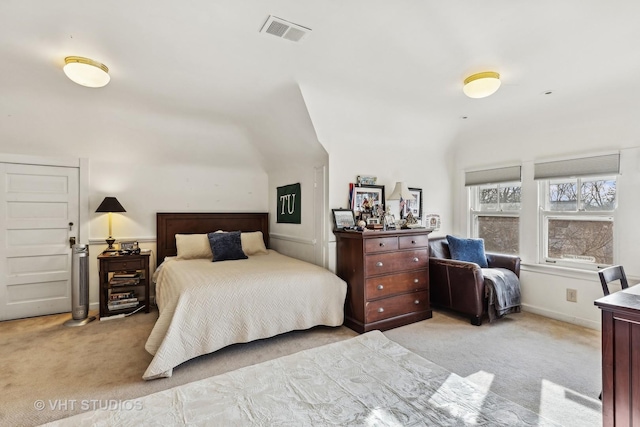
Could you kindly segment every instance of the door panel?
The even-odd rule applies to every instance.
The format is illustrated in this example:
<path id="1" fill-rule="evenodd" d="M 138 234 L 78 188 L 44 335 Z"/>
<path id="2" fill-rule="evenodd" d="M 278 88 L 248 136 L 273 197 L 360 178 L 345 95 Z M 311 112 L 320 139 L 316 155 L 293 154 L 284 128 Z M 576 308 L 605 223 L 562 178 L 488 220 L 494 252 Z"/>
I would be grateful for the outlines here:
<path id="1" fill-rule="evenodd" d="M 0 163 L 0 178 L 4 184 L 0 190 L 0 320 L 4 320 L 71 311 L 71 250 L 69 246 L 69 237 L 78 237 L 79 168 L 69 167 L 42 166 Z"/>
<path id="2" fill-rule="evenodd" d="M 33 282 L 26 284 L 9 285 L 7 291 L 8 299 L 7 303 L 23 303 L 27 302 L 32 303 L 35 301 L 44 304 L 51 299 L 62 299 L 66 301 L 68 292 L 68 283 L 67 279 L 55 282 Z M 66 311 L 70 310 L 71 304 L 69 303 Z"/>
<path id="3" fill-rule="evenodd" d="M 12 201 L 8 200 L 6 206 L 7 216 L 7 220 L 9 223 L 39 219 L 45 219 L 50 221 L 54 220 L 64 220 L 67 218 L 68 208 L 68 204 L 65 202 L 39 202 L 31 201 L 27 202 L 23 201 Z"/>

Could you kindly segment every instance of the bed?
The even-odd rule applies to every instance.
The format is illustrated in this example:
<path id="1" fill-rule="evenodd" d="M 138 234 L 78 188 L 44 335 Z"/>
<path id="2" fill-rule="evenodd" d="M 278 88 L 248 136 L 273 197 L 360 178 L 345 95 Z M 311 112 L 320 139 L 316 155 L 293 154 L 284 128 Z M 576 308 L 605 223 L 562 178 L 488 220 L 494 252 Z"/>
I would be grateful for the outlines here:
<path id="1" fill-rule="evenodd" d="M 268 213 L 157 213 L 157 244 L 156 299 L 160 314 L 144 348 L 154 356 L 142 378 L 146 380 L 171 376 L 174 367 L 195 357 L 213 352 L 229 345 L 267 338 L 290 331 L 308 329 L 317 325 L 338 326 L 343 323 L 343 311 L 346 292 L 346 283 L 328 270 L 315 265 L 286 256 L 268 248 Z M 245 259 L 214 262 L 205 258 L 180 259 L 176 236 L 194 238 L 217 230 L 242 232 L 243 237 L 260 235 L 263 250 L 253 252 Z"/>

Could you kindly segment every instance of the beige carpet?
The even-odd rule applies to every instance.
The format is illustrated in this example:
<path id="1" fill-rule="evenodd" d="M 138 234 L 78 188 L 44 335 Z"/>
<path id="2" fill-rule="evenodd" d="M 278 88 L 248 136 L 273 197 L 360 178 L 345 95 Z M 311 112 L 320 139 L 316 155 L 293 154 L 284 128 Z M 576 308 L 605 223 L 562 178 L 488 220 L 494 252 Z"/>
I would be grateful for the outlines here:
<path id="1" fill-rule="evenodd" d="M 145 382 L 140 379 L 152 357 L 144 351 L 144 344 L 158 313 L 141 314 L 122 319 L 103 322 L 96 321 L 84 327 L 70 328 L 61 325 L 70 315 L 57 315 L 0 323 L 0 388 L 2 395 L 0 425 L 35 425 L 81 412 L 83 407 L 130 399 L 302 350 L 353 337 L 357 334 L 346 327 L 322 328 L 290 333 L 271 339 L 233 346 L 186 363 L 175 369 L 172 378 Z M 449 313 L 435 313 L 435 318 L 385 332 L 386 336 L 418 354 L 515 402 L 566 426 L 600 425 L 600 404 L 597 398 L 600 388 L 600 333 L 527 313 L 522 313 L 479 327 L 470 326 L 466 320 Z M 35 407 L 43 404 L 44 409 L 39 410 Z"/>

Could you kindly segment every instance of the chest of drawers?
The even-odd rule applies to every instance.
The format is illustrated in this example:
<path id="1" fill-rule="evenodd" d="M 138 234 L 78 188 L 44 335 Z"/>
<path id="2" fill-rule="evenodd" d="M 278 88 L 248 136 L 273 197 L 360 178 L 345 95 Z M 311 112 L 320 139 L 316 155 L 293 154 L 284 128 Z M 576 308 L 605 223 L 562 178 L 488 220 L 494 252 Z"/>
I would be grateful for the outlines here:
<path id="1" fill-rule="evenodd" d="M 428 230 L 408 230 L 354 232 L 350 231 L 335 231 L 337 247 L 337 274 L 349 284 L 345 304 L 345 325 L 356 331 L 361 333 L 376 329 L 385 330 L 432 317 L 429 299 L 428 248 Z"/>

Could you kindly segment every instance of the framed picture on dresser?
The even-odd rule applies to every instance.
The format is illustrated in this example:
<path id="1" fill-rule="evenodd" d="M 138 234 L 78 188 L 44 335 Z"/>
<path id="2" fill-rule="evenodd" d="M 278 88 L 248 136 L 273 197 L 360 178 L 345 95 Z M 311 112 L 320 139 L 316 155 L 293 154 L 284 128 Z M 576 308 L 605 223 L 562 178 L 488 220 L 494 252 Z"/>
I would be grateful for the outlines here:
<path id="1" fill-rule="evenodd" d="M 406 218 L 410 211 L 415 219 L 416 218 L 419 222 L 422 218 L 423 214 L 422 192 L 422 188 L 416 188 L 408 187 L 409 191 L 415 198 L 415 200 L 409 200 L 405 201 L 402 210 L 402 218 Z"/>
<path id="2" fill-rule="evenodd" d="M 332 209 L 333 216 L 334 222 L 334 229 L 338 230 L 347 228 L 351 228 L 355 227 L 355 216 L 353 211 L 349 209 Z"/>
<path id="3" fill-rule="evenodd" d="M 378 185 L 362 185 L 358 186 L 354 186 L 352 191 L 351 200 L 351 207 L 357 217 L 362 212 L 370 212 L 374 210 L 379 206 L 380 208 L 384 209 L 385 194 L 384 186 Z"/>

